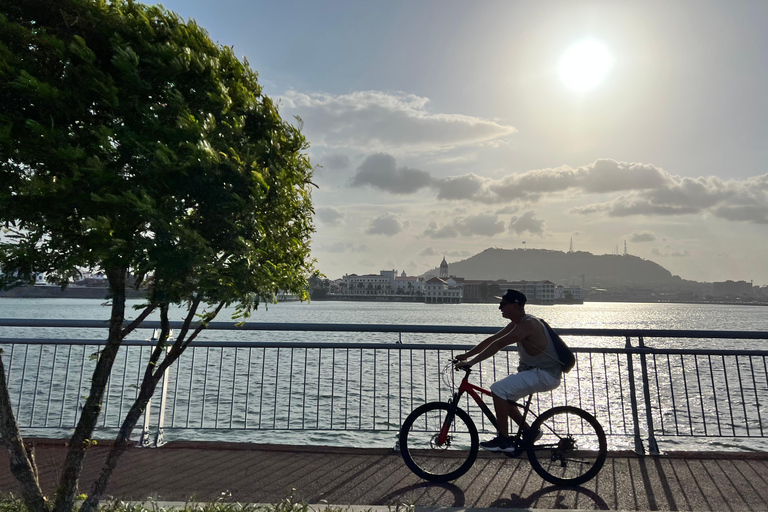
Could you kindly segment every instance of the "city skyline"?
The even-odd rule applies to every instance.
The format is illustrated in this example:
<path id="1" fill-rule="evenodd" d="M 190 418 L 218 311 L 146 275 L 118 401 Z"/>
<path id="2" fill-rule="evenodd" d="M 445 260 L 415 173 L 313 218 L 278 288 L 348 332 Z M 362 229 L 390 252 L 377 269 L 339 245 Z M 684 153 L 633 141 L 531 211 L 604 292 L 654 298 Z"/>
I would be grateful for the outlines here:
<path id="1" fill-rule="evenodd" d="M 265 93 L 278 103 L 283 119 L 303 126 L 318 188 L 313 191 L 317 230 L 312 245 L 318 268 L 330 277 L 388 269 L 404 269 L 410 275 L 422 274 L 444 256 L 451 262 L 467 258 L 489 247 L 568 250 L 571 238 L 575 249 L 601 255 L 622 251 L 626 240 L 629 253 L 655 262 L 684 279 L 707 282 L 732 280 L 768 284 L 764 241 L 768 224 L 768 177 L 766 166 L 768 62 L 767 4 L 700 1 L 624 3 L 592 2 L 423 1 L 404 2 L 171 0 L 162 5 L 208 30 L 213 40 L 231 47 L 257 71 Z"/>

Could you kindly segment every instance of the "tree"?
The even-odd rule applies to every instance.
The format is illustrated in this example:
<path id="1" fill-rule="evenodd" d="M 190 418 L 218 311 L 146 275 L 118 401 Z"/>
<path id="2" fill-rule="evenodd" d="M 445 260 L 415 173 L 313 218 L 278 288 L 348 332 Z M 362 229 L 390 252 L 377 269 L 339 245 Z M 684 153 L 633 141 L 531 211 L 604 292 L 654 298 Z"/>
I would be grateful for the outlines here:
<path id="1" fill-rule="evenodd" d="M 0 0 L 0 218 L 6 234 L 0 241 L 0 267 L 7 285 L 28 282 L 40 271 L 63 287 L 84 270 L 103 270 L 108 278 L 111 307 L 108 337 L 100 351 L 81 416 L 71 439 L 53 504 L 49 506 L 40 489 L 34 459 L 26 451 L 9 403 L 1 358 L 0 367 L 0 436 L 11 456 L 11 470 L 21 485 L 23 498 L 31 510 L 66 512 L 72 509 L 80 471 L 99 413 L 108 377 L 122 340 L 155 310 L 159 312 L 163 331 L 145 370 L 139 396 L 126 417 L 99 478 L 83 506 L 85 511 L 95 509 L 137 422 L 162 375 L 224 306 L 236 305 L 236 318 L 247 317 L 263 300 L 272 300 L 279 289 L 307 298 L 307 277 L 313 270 L 308 241 L 312 231 L 311 166 L 304 152 L 308 145 L 298 129 L 283 121 L 272 101 L 263 94 L 255 73 L 228 48 L 213 43 L 203 29 L 163 9 L 123 0 Z M 125 322 L 126 277 L 130 273 L 148 290 L 147 300 L 133 321 Z M 170 323 L 167 310 L 172 303 L 189 307 L 182 329 L 172 344 L 167 341 Z"/>
<path id="2" fill-rule="evenodd" d="M 322 299 L 326 298 L 330 290 L 330 281 L 326 278 L 318 271 L 310 275 L 308 282 L 309 293 L 312 299 Z"/>

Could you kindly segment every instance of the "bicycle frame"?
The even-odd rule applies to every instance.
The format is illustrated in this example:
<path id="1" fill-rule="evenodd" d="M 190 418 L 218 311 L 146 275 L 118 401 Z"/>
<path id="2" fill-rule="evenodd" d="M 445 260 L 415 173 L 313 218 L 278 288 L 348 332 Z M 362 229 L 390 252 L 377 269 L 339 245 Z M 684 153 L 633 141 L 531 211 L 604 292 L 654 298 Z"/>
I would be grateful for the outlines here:
<path id="1" fill-rule="evenodd" d="M 471 368 L 464 368 L 465 374 L 457 391 L 449 402 L 451 406 L 449 415 L 442 427 L 437 440 L 438 445 L 442 445 L 446 442 L 452 418 L 458 405 L 462 394 L 466 393 L 473 398 L 477 405 L 479 406 L 494 428 L 498 429 L 498 422 L 495 415 L 484 401 L 481 395 L 493 396 L 489 390 L 487 390 L 468 381 L 471 372 Z M 530 406 L 532 396 L 530 394 L 523 405 L 513 401 L 513 405 L 523 408 L 523 421 L 527 418 Z M 519 438 L 522 433 L 522 429 L 519 425 L 515 439 Z"/>

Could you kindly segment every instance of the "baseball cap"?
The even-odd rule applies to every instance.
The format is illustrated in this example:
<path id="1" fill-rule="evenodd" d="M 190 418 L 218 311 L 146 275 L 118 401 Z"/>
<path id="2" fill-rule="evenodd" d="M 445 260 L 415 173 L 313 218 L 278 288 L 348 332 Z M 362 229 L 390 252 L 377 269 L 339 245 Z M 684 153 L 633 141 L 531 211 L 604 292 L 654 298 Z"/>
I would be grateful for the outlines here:
<path id="1" fill-rule="evenodd" d="M 525 294 L 517 290 L 512 289 L 508 289 L 503 296 L 496 296 L 496 298 L 505 303 L 517 303 L 523 305 L 527 302 L 527 298 Z"/>

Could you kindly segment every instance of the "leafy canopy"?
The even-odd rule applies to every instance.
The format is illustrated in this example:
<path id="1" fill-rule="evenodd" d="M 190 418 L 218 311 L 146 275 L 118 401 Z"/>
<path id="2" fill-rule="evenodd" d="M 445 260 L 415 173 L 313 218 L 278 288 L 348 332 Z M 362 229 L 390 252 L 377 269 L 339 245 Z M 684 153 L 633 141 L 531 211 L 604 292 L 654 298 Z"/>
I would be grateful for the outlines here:
<path id="1" fill-rule="evenodd" d="M 64 285 L 84 268 L 124 269 L 151 283 L 151 303 L 176 303 L 196 297 L 207 303 L 238 303 L 249 309 L 282 288 L 306 296 L 306 277 L 314 268 L 308 251 L 312 231 L 311 166 L 304 152 L 308 145 L 298 129 L 282 120 L 273 102 L 261 92 L 256 73 L 234 55 L 232 49 L 214 44 L 203 29 L 158 6 L 148 6 L 130 1 L 62 0 L 0 0 L 0 218 L 6 233 L 0 241 L 0 265 L 6 275 L 28 281 L 37 271 Z"/>

